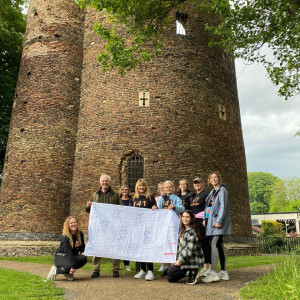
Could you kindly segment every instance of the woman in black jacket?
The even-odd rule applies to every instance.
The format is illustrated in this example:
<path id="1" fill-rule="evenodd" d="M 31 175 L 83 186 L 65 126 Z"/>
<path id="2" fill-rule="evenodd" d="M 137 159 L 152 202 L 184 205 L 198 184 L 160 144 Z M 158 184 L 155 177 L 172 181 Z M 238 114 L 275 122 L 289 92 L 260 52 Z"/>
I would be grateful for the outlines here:
<path id="1" fill-rule="evenodd" d="M 196 194 L 192 191 L 188 190 L 188 183 L 186 179 L 181 179 L 179 182 L 179 184 L 177 196 L 182 200 L 182 204 L 185 208 L 185 210 L 189 210 L 191 209 L 190 204 L 191 198 L 192 200 L 195 195 Z"/>
<path id="2" fill-rule="evenodd" d="M 79 227 L 77 217 L 70 216 L 66 218 L 63 226 L 63 230 L 59 248 L 56 250 L 54 258 L 54 266 L 52 266 L 48 274 L 47 279 L 54 281 L 58 274 L 62 274 L 69 280 L 74 280 L 74 274 L 76 270 L 84 266 L 87 262 L 87 258 L 84 254 L 85 245 L 84 240 L 84 236 Z"/>
<path id="3" fill-rule="evenodd" d="M 135 190 L 135 194 L 132 199 L 130 203 L 130 206 L 142 208 L 157 209 L 155 198 L 150 194 L 150 190 L 148 185 L 146 181 L 143 179 L 139 179 L 136 183 Z M 144 279 L 148 281 L 151 281 L 155 279 L 153 272 L 153 263 L 149 262 L 140 262 L 141 268 L 141 270 L 133 277 L 136 279 Z M 148 268 L 148 273 L 146 273 L 146 268 Z"/>

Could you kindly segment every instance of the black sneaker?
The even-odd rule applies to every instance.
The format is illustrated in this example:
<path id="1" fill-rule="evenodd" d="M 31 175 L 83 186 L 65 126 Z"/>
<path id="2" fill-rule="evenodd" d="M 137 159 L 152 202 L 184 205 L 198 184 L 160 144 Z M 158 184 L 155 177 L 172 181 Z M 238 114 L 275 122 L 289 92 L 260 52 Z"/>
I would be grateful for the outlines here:
<path id="1" fill-rule="evenodd" d="M 119 277 L 119 271 L 113 271 L 113 277 Z"/>
<path id="2" fill-rule="evenodd" d="M 95 271 L 91 274 L 91 278 L 95 278 L 100 277 L 100 272 Z"/>
<path id="3" fill-rule="evenodd" d="M 194 269 L 196 270 L 190 270 L 189 275 L 189 280 L 185 283 L 188 284 L 193 285 L 197 283 L 197 281 L 198 269 Z"/>
<path id="4" fill-rule="evenodd" d="M 162 274 L 161 277 L 164 277 L 168 275 L 168 268 L 166 268 Z"/>

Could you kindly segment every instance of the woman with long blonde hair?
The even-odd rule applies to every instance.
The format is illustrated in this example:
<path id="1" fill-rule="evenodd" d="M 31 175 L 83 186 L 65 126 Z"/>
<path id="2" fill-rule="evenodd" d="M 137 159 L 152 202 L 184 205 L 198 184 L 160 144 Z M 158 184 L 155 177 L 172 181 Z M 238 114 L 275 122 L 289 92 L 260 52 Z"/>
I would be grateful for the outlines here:
<path id="1" fill-rule="evenodd" d="M 70 281 L 74 280 L 74 274 L 76 270 L 84 266 L 87 262 L 87 258 L 84 254 L 85 245 L 84 240 L 84 235 L 80 229 L 78 220 L 75 216 L 70 216 L 66 218 L 63 226 L 63 230 L 59 248 L 56 250 L 54 258 L 54 266 L 52 266 L 48 274 L 47 279 L 54 281 L 57 275 L 62 274 Z"/>
<path id="2" fill-rule="evenodd" d="M 150 194 L 150 190 L 148 185 L 146 181 L 143 179 L 139 179 L 136 184 L 135 189 L 135 194 L 130 204 L 130 206 L 132 206 L 142 208 L 148 208 L 153 210 L 157 209 L 155 198 Z M 151 281 L 155 279 L 153 272 L 153 263 L 140 262 L 141 268 L 141 270 L 134 277 L 134 278 L 139 279 L 146 279 L 147 281 Z M 148 268 L 148 273 L 146 273 L 146 268 Z"/>

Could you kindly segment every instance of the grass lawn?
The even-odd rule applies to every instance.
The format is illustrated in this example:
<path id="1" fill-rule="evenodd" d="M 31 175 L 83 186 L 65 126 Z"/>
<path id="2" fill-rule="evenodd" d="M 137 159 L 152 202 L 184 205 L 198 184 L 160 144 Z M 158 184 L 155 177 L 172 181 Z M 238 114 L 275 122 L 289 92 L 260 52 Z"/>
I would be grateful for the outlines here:
<path id="1" fill-rule="evenodd" d="M 287 256 L 278 257 L 278 262 L 274 268 L 274 272 L 260 277 L 257 281 L 248 283 L 245 287 L 241 289 L 239 293 L 242 299 L 253 299 L 276 300 L 293 300 L 300 299 L 300 257 L 292 255 L 285 255 Z"/>
<path id="2" fill-rule="evenodd" d="M 63 295 L 64 293 L 63 289 L 54 286 L 52 282 L 44 281 L 45 279 L 39 276 L 24 272 L 17 271 L 13 270 L 4 269 L 0 268 L 0 299 L 6 300 L 25 299 L 63 299 Z"/>

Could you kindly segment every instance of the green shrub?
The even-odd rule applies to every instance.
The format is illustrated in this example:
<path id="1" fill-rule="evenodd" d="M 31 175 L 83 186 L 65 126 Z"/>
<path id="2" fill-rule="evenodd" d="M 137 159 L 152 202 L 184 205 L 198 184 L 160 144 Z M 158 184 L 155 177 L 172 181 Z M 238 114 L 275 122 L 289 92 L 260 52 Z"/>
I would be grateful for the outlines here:
<path id="1" fill-rule="evenodd" d="M 262 220 L 261 227 L 264 232 L 263 235 L 265 236 L 274 235 L 278 234 L 278 235 L 282 234 L 282 224 L 278 222 L 274 221 L 268 221 Z"/>

